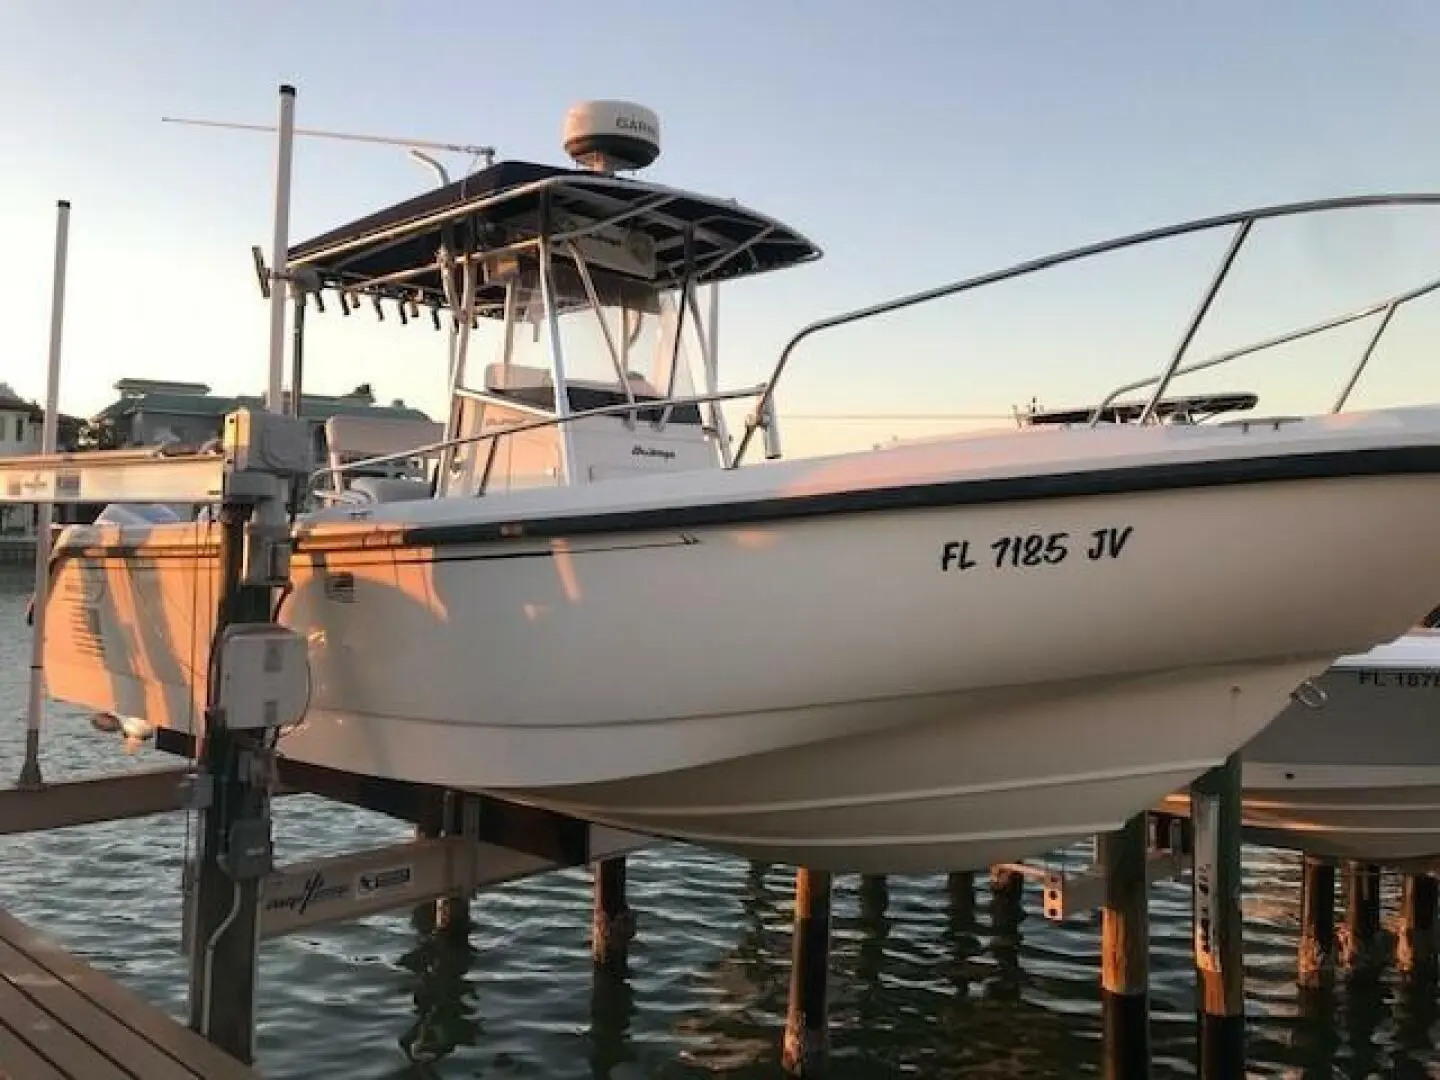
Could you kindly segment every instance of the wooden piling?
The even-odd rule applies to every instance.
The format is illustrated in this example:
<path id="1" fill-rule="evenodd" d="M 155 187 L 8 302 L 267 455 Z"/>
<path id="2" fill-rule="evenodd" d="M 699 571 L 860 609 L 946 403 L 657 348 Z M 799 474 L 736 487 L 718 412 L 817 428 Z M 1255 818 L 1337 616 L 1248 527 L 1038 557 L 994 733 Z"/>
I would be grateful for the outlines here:
<path id="1" fill-rule="evenodd" d="M 1103 1074 L 1107 1080 L 1148 1080 L 1151 1060 L 1149 1031 L 1148 956 L 1148 885 L 1146 865 L 1147 816 L 1143 813 L 1129 820 L 1119 831 L 1097 837 L 1097 858 L 1105 873 L 1106 895 L 1102 913 L 1102 960 Z"/>
<path id="2" fill-rule="evenodd" d="M 627 869 L 625 857 L 602 860 L 593 869 L 592 959 L 596 965 L 613 968 L 623 967 L 627 957 L 629 940 L 634 936 L 635 923 L 634 916 L 627 902 Z"/>
<path id="3" fill-rule="evenodd" d="M 1199 1076 L 1202 1080 L 1232 1080 L 1245 1074 L 1244 980 L 1241 899 L 1241 762 L 1238 752 L 1194 782 L 1191 788 L 1194 858 L 1194 951 L 1200 989 Z"/>
<path id="4" fill-rule="evenodd" d="M 1000 933 L 1016 932 L 1024 916 L 1024 876 L 1018 871 L 1002 867 L 993 867 L 990 876 L 991 897 L 990 904 L 990 920 L 993 928 Z"/>
<path id="5" fill-rule="evenodd" d="M 1335 867 L 1331 862 L 1307 854 L 1304 859 L 1301 901 L 1301 924 L 1298 951 L 1298 984 L 1303 988 L 1318 987 L 1333 970 L 1336 943 L 1335 922 Z"/>
<path id="6" fill-rule="evenodd" d="M 1341 963 L 1348 970 L 1374 966 L 1379 960 L 1379 942 L 1381 923 L 1380 867 L 1372 864 L 1353 862 L 1346 865 L 1346 901 L 1344 931 L 1341 947 Z"/>
<path id="7" fill-rule="evenodd" d="M 194 877 L 189 939 L 190 967 L 190 1027 L 246 1065 L 254 1062 L 254 1018 L 261 884 L 270 867 L 271 845 L 269 798 L 265 784 L 256 782 L 254 766 L 265 758 L 261 732 L 228 730 L 218 706 L 219 678 L 209 678 L 207 719 L 197 761 L 202 791 L 208 788 L 208 803 L 200 808 L 200 833 Z M 264 586 L 246 586 L 240 579 L 249 509 L 229 504 L 221 508 L 221 592 L 217 616 L 220 629 L 230 624 L 270 620 L 270 590 Z"/>
<path id="8" fill-rule="evenodd" d="M 1400 917 L 1395 950 L 1397 968 L 1408 975 L 1433 975 L 1436 962 L 1436 934 L 1437 900 L 1440 896 L 1440 882 L 1428 874 L 1407 874 L 1403 879 Z"/>
<path id="9" fill-rule="evenodd" d="M 832 878 L 829 872 L 801 869 L 796 876 L 791 979 L 781 1064 L 788 1075 L 807 1078 L 820 1076 L 825 1069 L 828 1056 L 828 963 L 830 938 Z"/>
<path id="10" fill-rule="evenodd" d="M 1020 961 L 1020 946 L 1023 938 L 1022 925 L 1025 915 L 1024 901 L 1025 877 L 1020 871 L 1001 866 L 990 869 L 990 897 L 988 913 L 991 933 L 988 950 L 995 963 L 994 973 L 986 988 L 986 996 L 993 1001 L 1019 1002 L 1022 992 L 1023 976 Z"/>
<path id="11" fill-rule="evenodd" d="M 412 922 L 421 933 L 439 936 L 458 941 L 468 940 L 472 925 L 470 914 L 470 896 L 450 894 L 416 906 L 412 911 Z M 418 824 L 415 829 L 416 840 L 435 839 L 448 834 L 453 835 L 461 830 L 452 793 L 448 793 L 445 799 L 444 824 L 438 826 L 432 822 Z"/>
<path id="12" fill-rule="evenodd" d="M 970 871 L 948 873 L 946 887 L 949 900 L 949 909 L 953 919 L 967 923 L 973 923 L 975 910 L 974 881 L 974 873 Z"/>

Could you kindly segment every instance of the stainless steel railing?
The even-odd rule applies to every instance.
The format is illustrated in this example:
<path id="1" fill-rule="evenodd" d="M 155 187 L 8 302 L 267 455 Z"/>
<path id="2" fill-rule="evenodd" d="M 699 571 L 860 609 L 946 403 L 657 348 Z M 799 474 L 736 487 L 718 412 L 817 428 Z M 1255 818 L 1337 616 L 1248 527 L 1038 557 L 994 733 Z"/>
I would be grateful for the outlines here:
<path id="1" fill-rule="evenodd" d="M 1225 255 L 1169 361 L 1159 375 L 1112 391 L 1105 399 L 1106 404 L 1120 393 L 1154 384 L 1155 388 L 1136 422 L 1147 423 L 1174 377 L 1218 364 L 1383 311 L 1384 318 L 1339 397 L 1335 409 L 1343 406 L 1398 307 L 1440 287 L 1440 281 L 1400 294 L 1352 316 L 1334 320 L 1187 367 L 1182 363 L 1218 292 L 1255 225 L 1260 221 L 1337 210 L 1384 206 L 1440 205 L 1440 193 L 1400 193 L 1341 197 L 1275 205 L 1203 218 L 1135 233 L 1071 249 L 818 320 L 801 329 L 786 343 L 757 403 L 733 457 L 731 467 L 739 466 L 757 429 L 769 435 L 774 426 L 774 393 L 798 345 L 818 333 L 1094 256 L 1157 241 L 1232 226 L 1236 229 Z M 1099 423 L 1104 404 L 1091 417 L 1092 426 Z"/>

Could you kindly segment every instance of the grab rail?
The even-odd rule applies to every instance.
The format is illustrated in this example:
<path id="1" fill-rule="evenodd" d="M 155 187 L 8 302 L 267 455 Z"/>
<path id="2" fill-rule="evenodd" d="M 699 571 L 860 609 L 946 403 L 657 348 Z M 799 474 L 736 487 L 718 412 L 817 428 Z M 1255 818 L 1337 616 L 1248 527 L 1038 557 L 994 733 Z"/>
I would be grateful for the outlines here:
<path id="1" fill-rule="evenodd" d="M 1198 219 L 1121 236 L 1033 259 L 1007 267 L 818 320 L 799 330 L 784 347 L 751 416 L 747 418 L 744 433 L 732 459 L 731 469 L 739 466 L 757 429 L 773 425 L 773 395 L 797 345 L 818 333 L 1093 256 L 1157 241 L 1233 225 L 1238 228 L 1205 296 L 1162 373 L 1138 385 L 1159 384 L 1140 416 L 1141 423 L 1149 419 L 1172 379 L 1180 373 L 1184 356 L 1251 229 L 1259 221 L 1325 211 L 1383 206 L 1416 206 L 1440 204 L 1440 193 L 1401 193 L 1340 197 L 1274 205 Z M 1342 402 L 1353 386 L 1353 381 L 1341 397 Z"/>
<path id="2" fill-rule="evenodd" d="M 628 413 L 659 412 L 679 406 L 759 397 L 766 384 L 758 384 L 751 387 L 694 395 L 619 403 L 582 410 L 564 415 L 552 415 L 472 435 L 453 438 L 419 446 L 403 451 L 346 462 L 335 466 L 324 466 L 311 472 L 308 479 L 312 492 L 318 479 L 417 457 L 431 456 L 456 447 L 490 441 L 491 447 L 477 496 L 484 494 L 500 438 L 593 417 Z M 326 492 L 313 492 L 323 496 Z"/>
<path id="3" fill-rule="evenodd" d="M 1332 407 L 1331 412 L 1338 412 L 1353 390 L 1396 311 L 1406 304 L 1440 289 L 1440 277 L 1421 286 L 1310 325 L 1217 354 L 1204 360 L 1179 368 L 1173 373 L 1176 377 L 1203 370 L 1360 321 L 1378 313 L 1385 313 L 1379 325 L 1368 341 L 1344 388 Z M 1090 425 L 1095 427 L 1105 412 L 1120 395 L 1154 384 L 1160 377 L 1152 376 L 1116 388 L 1105 397 L 1091 414 Z"/>

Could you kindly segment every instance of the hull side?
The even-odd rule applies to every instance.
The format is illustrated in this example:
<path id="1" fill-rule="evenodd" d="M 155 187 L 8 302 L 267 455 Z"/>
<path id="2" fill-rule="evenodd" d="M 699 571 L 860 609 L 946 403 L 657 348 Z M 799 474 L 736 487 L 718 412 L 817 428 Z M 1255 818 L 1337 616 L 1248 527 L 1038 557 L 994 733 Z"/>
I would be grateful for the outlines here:
<path id="1" fill-rule="evenodd" d="M 681 838 L 747 857 L 856 873 L 914 873 L 983 868 L 996 862 L 1037 855 L 1119 826 L 1132 814 L 1225 758 L 1233 746 L 1264 725 L 1300 679 L 1319 665 L 1315 664 L 1217 668 L 1124 680 L 1103 680 L 946 697 L 928 703 L 929 718 L 900 728 L 838 738 L 663 775 L 600 784 L 498 792 L 524 801 L 643 832 Z"/>
<path id="2" fill-rule="evenodd" d="M 296 554 L 294 585 L 280 618 L 309 639 L 313 682 L 309 737 L 343 743 L 347 717 L 363 713 L 458 729 L 474 739 L 462 767 L 473 785 L 517 787 L 566 785 L 666 772 L 909 722 L 895 701 L 1233 664 L 1315 662 L 1322 671 L 1338 656 L 1396 636 L 1440 589 L 1440 564 L 1426 539 L 1440 523 L 1440 478 L 1392 477 L 1068 500 L 1005 507 L 918 511 L 698 532 L 422 549 L 399 547 Z M 216 590 L 215 559 L 184 552 L 192 525 L 151 529 L 178 546 L 156 557 L 72 556 L 57 569 L 45 659 L 50 692 L 61 699 L 188 730 L 199 714 Z M 996 566 L 992 542 L 1065 533 L 1078 539 L 1057 564 Z M 1357 550 L 1395 570 L 1374 580 L 1352 573 Z M 1392 522 L 1379 534 L 1367 522 Z"/>
<path id="3" fill-rule="evenodd" d="M 885 871 L 962 868 L 1036 852 L 1124 821 L 1250 741 L 1281 710 L 1296 683 L 1409 627 L 1440 589 L 1440 565 L 1428 540 L 1440 525 L 1440 474 L 1408 472 L 841 513 L 670 531 L 649 528 L 476 540 L 496 527 L 445 526 L 453 543 L 416 544 L 417 532 L 380 516 L 460 513 L 456 506 L 380 505 L 369 520 L 302 535 L 282 619 L 309 640 L 313 695 L 308 719 L 280 743 L 284 754 L 353 772 L 497 792 L 634 828 L 820 866 Z M 167 525 L 79 546 L 59 560 L 45 658 L 52 695 L 188 731 L 197 724 L 216 587 L 214 554 L 195 525 Z M 1373 579 L 1354 572 L 1357 560 L 1387 567 Z"/>

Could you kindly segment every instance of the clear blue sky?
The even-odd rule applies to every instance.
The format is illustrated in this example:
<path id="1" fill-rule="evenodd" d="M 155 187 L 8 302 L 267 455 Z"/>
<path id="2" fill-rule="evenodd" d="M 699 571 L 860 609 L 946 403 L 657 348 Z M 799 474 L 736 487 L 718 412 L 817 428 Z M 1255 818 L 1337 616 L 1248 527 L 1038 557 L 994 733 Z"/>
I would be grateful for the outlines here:
<path id="1" fill-rule="evenodd" d="M 724 300 L 723 369 L 732 384 L 761 378 L 790 332 L 822 314 L 1116 233 L 1252 204 L 1372 190 L 1440 190 L 1440 4 L 1425 0 L 1364 4 L 1334 0 L 1062 2 L 734 0 L 721 4 L 551 2 L 540 4 L 13 0 L 0 6 L 0 222 L 6 307 L 0 377 L 32 397 L 42 394 L 55 199 L 74 202 L 63 407 L 93 413 L 121 375 L 198 378 L 229 392 L 262 387 L 267 313 L 255 289 L 248 246 L 269 241 L 274 145 L 269 136 L 161 124 L 162 114 L 273 123 L 279 82 L 296 84 L 301 126 L 497 144 L 503 156 L 560 162 L 559 127 L 567 105 L 589 96 L 637 99 L 660 112 L 665 147 L 652 178 L 737 199 L 790 222 L 825 248 L 821 263 L 737 286 Z M 801 353 L 781 405 L 792 411 L 1002 411 L 1037 394 L 1049 404 L 1080 402 L 1156 367 L 1175 340 L 1225 242 L 1218 234 L 916 314 L 816 344 Z M 1440 210 L 1373 213 L 1266 231 L 1201 348 L 1234 343 L 1440 273 Z M 439 408 L 444 359 L 441 335 L 330 315 L 314 318 L 306 386 L 335 393 L 369 380 L 380 394 Z M 296 149 L 295 240 L 430 186 L 432 177 L 396 150 L 303 139 Z M 1257 388 L 1271 410 L 1326 405 L 1364 332 L 1200 384 Z M 1357 404 L 1440 399 L 1440 366 L 1434 362 L 1437 301 L 1404 315 Z M 790 428 L 794 451 L 829 444 L 837 425 L 802 422 Z M 863 437 L 916 430 L 899 422 L 862 429 Z"/>

